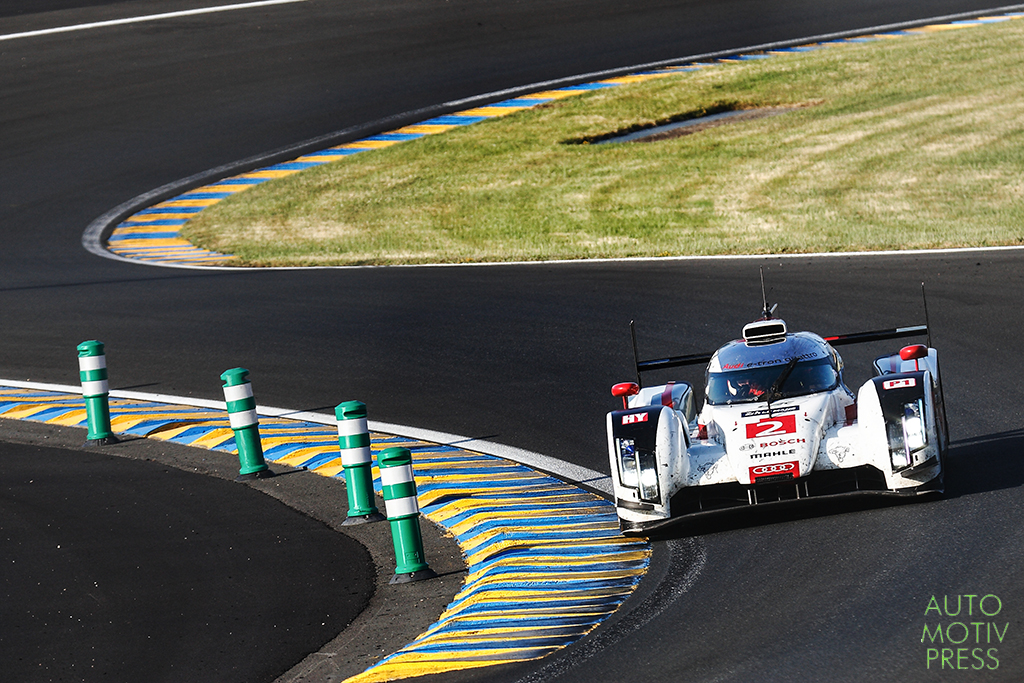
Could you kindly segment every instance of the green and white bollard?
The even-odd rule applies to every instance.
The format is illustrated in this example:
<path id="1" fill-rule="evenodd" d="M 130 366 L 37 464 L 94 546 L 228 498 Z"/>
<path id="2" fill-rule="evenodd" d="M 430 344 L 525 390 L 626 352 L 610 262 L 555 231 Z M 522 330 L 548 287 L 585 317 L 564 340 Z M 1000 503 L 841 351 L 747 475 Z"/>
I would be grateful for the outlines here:
<path id="1" fill-rule="evenodd" d="M 377 509 L 374 497 L 370 440 L 367 422 L 367 411 L 364 403 L 357 401 L 347 401 L 338 405 L 335 410 L 339 439 L 339 445 L 346 485 L 348 504 L 347 518 L 342 525 L 352 525 L 382 521 L 386 519 Z"/>
<path id="2" fill-rule="evenodd" d="M 240 471 L 236 481 L 270 477 L 274 475 L 265 462 L 260 438 L 255 401 L 250 383 L 247 378 L 249 371 L 243 368 L 236 368 L 225 371 L 220 377 L 225 383 L 223 389 L 231 427 L 234 433 L 240 464 Z"/>
<path id="3" fill-rule="evenodd" d="M 87 445 L 99 445 L 117 442 L 110 426 L 108 377 L 103 343 L 95 340 L 83 342 L 77 346 L 79 359 L 80 377 L 87 416 Z"/>
<path id="4" fill-rule="evenodd" d="M 384 450 L 378 457 L 379 470 L 388 519 L 390 523 L 396 559 L 396 573 L 389 583 L 393 584 L 410 582 L 437 577 L 436 573 L 426 563 L 423 548 L 422 537 L 419 525 L 419 509 L 410 450 L 405 448 L 396 447 Z"/>

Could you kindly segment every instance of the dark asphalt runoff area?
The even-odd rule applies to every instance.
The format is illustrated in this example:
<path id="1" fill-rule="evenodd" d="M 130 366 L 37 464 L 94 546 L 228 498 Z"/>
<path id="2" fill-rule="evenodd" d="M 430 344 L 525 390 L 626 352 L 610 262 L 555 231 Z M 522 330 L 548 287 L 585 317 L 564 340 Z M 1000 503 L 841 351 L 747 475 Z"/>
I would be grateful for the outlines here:
<path id="1" fill-rule="evenodd" d="M 442 102 L 592 71 L 989 7 L 993 4 L 966 0 L 814 3 L 809 0 L 623 3 L 611 0 L 530 0 L 508 3 L 431 0 L 314 0 L 304 3 L 0 42 L 0 317 L 0 378 L 77 383 L 76 344 L 89 338 L 105 341 L 112 388 L 220 399 L 220 372 L 239 365 L 249 369 L 258 402 L 301 410 L 328 410 L 344 399 L 362 399 L 374 419 L 486 438 L 605 471 L 603 416 L 614 405 L 607 388 L 632 376 L 628 323 L 635 318 L 642 356 L 704 352 L 735 336 L 761 309 L 758 267 L 790 327 L 835 334 L 921 323 L 920 282 L 927 282 L 929 311 L 943 370 L 952 438 L 947 499 L 919 505 L 807 513 L 681 529 L 656 544 L 654 568 L 616 620 L 554 658 L 502 672 L 481 670 L 465 676 L 522 680 L 1010 680 L 1024 680 L 1021 457 L 1022 404 L 1016 395 L 1024 279 L 1019 252 L 433 268 L 229 273 L 167 270 L 101 259 L 81 249 L 81 233 L 95 218 L 143 193 L 218 166 Z M 1009 629 L 996 670 L 938 671 L 927 668 L 921 632 L 930 595 L 998 594 Z M 24 12 L 27 3 L 0 2 L 0 34 L 218 4 L 200 1 L 144 0 L 124 3 L 49 3 L 50 12 Z M 846 348 L 848 384 L 863 381 L 870 358 L 887 350 Z M 252 619 L 208 647 L 228 651 L 244 626 L 247 641 L 266 637 L 265 623 Z M 138 473 L 146 492 L 124 491 L 123 503 L 174 495 L 149 491 L 173 476 Z M 112 499 L 92 495 L 80 500 L 80 517 L 100 515 Z M 201 614 L 184 609 L 177 634 L 205 629 Z M 141 660 L 131 677 L 151 680 L 166 670 Z M 177 532 L 184 543 L 187 517 L 180 511 Z M 275 663 L 282 671 L 295 662 L 282 655 Z M 4 662 L 20 651 L 2 644 Z M 121 647 L 109 639 L 103 657 Z M 34 647 L 51 646 L 36 632 Z"/>
<path id="2" fill-rule="evenodd" d="M 145 461 L 127 460 L 99 453 L 0 443 L 4 472 L 0 503 L 2 518 L 3 634 L 5 678 L 12 681 L 90 678 L 98 671 L 114 680 L 126 680 L 145 669 L 166 680 L 268 680 L 277 676 L 276 661 L 289 656 L 297 661 L 344 628 L 366 606 L 374 584 L 367 551 L 356 543 L 250 489 Z"/>
<path id="3" fill-rule="evenodd" d="M 239 682 L 285 680 L 312 683 L 344 680 L 406 644 L 433 622 L 461 585 L 464 568 L 457 545 L 427 522 L 422 525 L 427 558 L 441 578 L 396 588 L 387 585 L 395 570 L 387 523 L 343 528 L 347 503 L 342 481 L 274 464 L 275 478 L 237 483 L 238 460 L 228 454 L 133 437 L 102 447 L 83 447 L 85 430 L 0 419 L 0 625 L 3 680 L 13 682 L 118 680 Z"/>

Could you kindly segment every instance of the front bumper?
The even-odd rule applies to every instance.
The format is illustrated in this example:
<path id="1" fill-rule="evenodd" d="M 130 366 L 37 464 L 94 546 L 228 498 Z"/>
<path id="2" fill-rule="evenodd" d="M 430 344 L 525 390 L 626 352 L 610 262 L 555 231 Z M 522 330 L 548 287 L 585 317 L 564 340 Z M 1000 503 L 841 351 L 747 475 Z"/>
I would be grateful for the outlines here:
<path id="1" fill-rule="evenodd" d="M 816 471 L 807 476 L 785 482 L 750 485 L 744 485 L 737 482 L 683 488 L 672 497 L 669 508 L 673 515 L 668 518 L 637 522 L 620 518 L 620 529 L 626 535 L 640 535 L 684 520 L 704 517 L 745 508 L 781 507 L 812 499 L 816 500 L 862 496 L 912 497 L 943 490 L 942 474 L 917 486 L 895 490 L 887 488 L 884 474 L 870 464 L 859 467 Z"/>

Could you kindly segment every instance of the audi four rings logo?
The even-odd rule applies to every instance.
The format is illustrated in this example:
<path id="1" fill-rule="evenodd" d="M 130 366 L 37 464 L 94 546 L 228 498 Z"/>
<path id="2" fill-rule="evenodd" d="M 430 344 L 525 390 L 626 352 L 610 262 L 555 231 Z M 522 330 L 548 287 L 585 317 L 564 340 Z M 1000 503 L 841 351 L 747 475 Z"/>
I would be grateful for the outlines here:
<path id="1" fill-rule="evenodd" d="M 755 466 L 750 468 L 751 473 L 755 476 L 761 476 L 791 472 L 795 471 L 798 463 L 792 462 L 786 462 L 784 463 L 779 463 Z"/>

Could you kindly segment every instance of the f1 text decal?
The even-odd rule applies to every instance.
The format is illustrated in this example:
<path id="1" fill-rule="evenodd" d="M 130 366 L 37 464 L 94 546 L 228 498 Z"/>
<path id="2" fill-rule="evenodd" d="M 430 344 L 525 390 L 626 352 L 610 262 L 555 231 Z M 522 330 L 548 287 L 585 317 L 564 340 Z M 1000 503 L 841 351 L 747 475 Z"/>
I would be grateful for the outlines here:
<path id="1" fill-rule="evenodd" d="M 746 423 L 746 438 L 748 439 L 768 437 L 796 432 L 796 416 L 791 414 L 780 416 L 765 418 L 753 423 Z"/>
<path id="2" fill-rule="evenodd" d="M 647 422 L 648 420 L 649 413 L 645 412 L 641 413 L 630 414 L 624 415 L 622 419 L 622 424 L 627 425 L 642 422 Z"/>
<path id="3" fill-rule="evenodd" d="M 916 380 L 913 376 L 909 378 L 887 380 L 883 382 L 883 388 L 886 390 L 898 388 L 916 387 Z"/>

